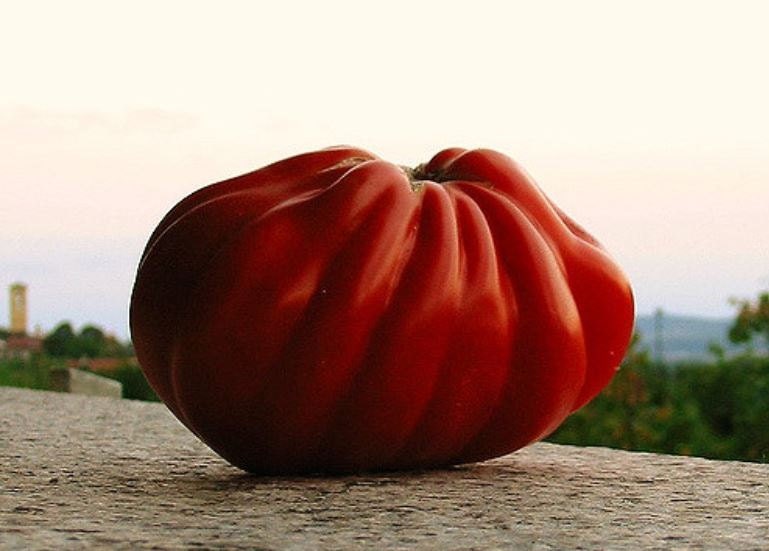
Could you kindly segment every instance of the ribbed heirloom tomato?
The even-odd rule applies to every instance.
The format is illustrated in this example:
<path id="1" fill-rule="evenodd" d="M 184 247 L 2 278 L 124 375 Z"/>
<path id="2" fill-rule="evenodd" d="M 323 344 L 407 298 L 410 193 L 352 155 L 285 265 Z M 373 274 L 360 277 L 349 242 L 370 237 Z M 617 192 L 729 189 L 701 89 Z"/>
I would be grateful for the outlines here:
<path id="1" fill-rule="evenodd" d="M 171 210 L 152 234 L 140 263 L 131 301 L 131 328 L 137 356 L 150 383 L 174 414 L 217 453 L 238 467 L 259 474 L 360 471 L 435 467 L 486 459 L 510 452 L 550 434 L 568 415 L 592 399 L 610 381 L 628 345 L 634 318 L 633 295 L 624 275 L 596 240 L 558 209 L 512 159 L 491 150 L 446 149 L 415 170 L 399 167 L 358 148 L 337 147 L 300 155 L 194 192 Z"/>

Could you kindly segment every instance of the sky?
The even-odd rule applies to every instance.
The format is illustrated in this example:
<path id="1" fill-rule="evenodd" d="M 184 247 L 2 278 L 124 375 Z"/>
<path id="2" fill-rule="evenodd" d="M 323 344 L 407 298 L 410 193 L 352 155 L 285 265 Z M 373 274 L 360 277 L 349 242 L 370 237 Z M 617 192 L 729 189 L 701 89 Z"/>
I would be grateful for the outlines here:
<path id="1" fill-rule="evenodd" d="M 30 325 L 49 330 L 64 319 L 78 326 L 92 322 L 122 337 L 128 337 L 128 303 L 139 256 L 152 229 L 177 201 L 203 185 L 235 176 L 292 155 L 336 144 L 354 144 L 398 164 L 419 165 L 447 146 L 493 148 L 516 159 L 563 210 L 594 234 L 624 269 L 634 288 L 638 310 L 717 317 L 735 314 L 729 298 L 750 298 L 769 286 L 769 77 L 767 70 L 769 3 L 759 1 L 533 2 L 498 1 L 279 2 L 101 1 L 0 1 L 0 288 L 19 280 L 29 285 Z M 8 292 L 0 292 L 0 325 L 7 325 Z"/>

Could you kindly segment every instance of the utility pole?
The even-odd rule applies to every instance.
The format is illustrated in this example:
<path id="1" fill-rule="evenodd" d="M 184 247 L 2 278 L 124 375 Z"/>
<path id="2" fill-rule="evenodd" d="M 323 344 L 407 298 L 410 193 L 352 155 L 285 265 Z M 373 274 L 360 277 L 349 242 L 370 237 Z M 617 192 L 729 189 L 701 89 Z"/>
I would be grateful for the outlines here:
<path id="1" fill-rule="evenodd" d="M 664 359 L 664 325 L 663 321 L 664 315 L 662 308 L 656 308 L 654 316 L 654 340 L 653 351 L 654 359 L 657 364 L 662 364 Z"/>

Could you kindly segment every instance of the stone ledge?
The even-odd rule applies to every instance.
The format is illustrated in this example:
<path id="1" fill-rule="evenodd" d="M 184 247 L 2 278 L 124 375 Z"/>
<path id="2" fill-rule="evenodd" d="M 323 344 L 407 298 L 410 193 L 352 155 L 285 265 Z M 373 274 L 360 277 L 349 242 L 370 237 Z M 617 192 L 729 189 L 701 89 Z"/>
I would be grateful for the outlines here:
<path id="1" fill-rule="evenodd" d="M 59 368 L 51 371 L 51 383 L 54 391 L 95 396 L 105 396 L 115 398 L 122 398 L 122 384 L 118 381 L 79 369 L 75 368 Z"/>
<path id="2" fill-rule="evenodd" d="M 159 404 L 14 389 L 0 388 L 0 549 L 58 548 L 263 549 L 427 548 L 442 549 L 527 548 L 541 549 L 686 548 L 756 549 L 769 545 L 769 465 L 729 462 L 539 443 L 509 456 L 479 464 L 440 471 L 327 478 L 256 478 L 227 465 L 194 437 Z"/>

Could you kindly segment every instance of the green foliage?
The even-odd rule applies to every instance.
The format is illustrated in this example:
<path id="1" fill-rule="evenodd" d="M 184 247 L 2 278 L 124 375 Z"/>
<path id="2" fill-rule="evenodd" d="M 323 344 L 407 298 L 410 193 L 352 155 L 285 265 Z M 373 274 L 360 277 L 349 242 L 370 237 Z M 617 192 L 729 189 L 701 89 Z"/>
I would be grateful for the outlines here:
<path id="1" fill-rule="evenodd" d="M 105 356 L 105 336 L 102 330 L 91 325 L 89 325 L 82 328 L 75 341 L 79 349 L 80 355 L 91 358 Z"/>
<path id="2" fill-rule="evenodd" d="M 76 357 L 76 335 L 70 322 L 63 322 L 56 327 L 43 341 L 43 347 L 46 353 L 51 356 L 69 358 Z"/>
<path id="3" fill-rule="evenodd" d="M 61 363 L 51 358 L 40 355 L 34 355 L 27 359 L 19 358 L 6 359 L 0 360 L 0 386 L 7 386 L 45 390 L 50 388 L 50 371 L 55 367 L 59 367 Z"/>
<path id="4" fill-rule="evenodd" d="M 122 383 L 123 387 L 123 398 L 130 399 L 148 401 L 159 401 L 158 397 L 147 381 L 138 365 L 127 362 L 122 365 L 112 372 L 99 373 L 99 375 L 111 378 Z"/>
<path id="5" fill-rule="evenodd" d="M 126 360 L 113 372 L 96 372 L 96 374 L 120 381 L 123 385 L 123 397 L 131 399 L 158 401 L 158 398 L 146 380 L 141 370 L 132 358 L 134 353 L 132 343 L 123 343 L 114 337 L 107 334 L 100 328 L 94 325 L 85 325 L 77 332 L 70 323 L 65 321 L 59 324 L 43 339 L 43 353 L 34 355 L 28 359 L 7 359 L 0 362 L 0 386 L 14 386 L 41 389 L 50 389 L 49 371 L 54 367 L 64 367 L 66 360 L 88 358 L 122 358 Z"/>
<path id="6" fill-rule="evenodd" d="M 751 343 L 756 336 L 764 338 L 764 344 L 769 345 L 769 292 L 760 293 L 757 299 L 753 302 L 745 300 L 737 300 L 733 302 L 738 308 L 738 313 L 732 327 L 729 332 L 729 337 L 732 342 L 739 343 Z"/>
<path id="7" fill-rule="evenodd" d="M 690 401 L 700 404 L 702 417 L 715 438 L 700 455 L 729 459 L 741 459 L 769 462 L 769 410 L 769 358 L 750 354 L 744 355 L 710 364 L 695 364 L 678 367 L 678 387 L 687 392 Z"/>
<path id="8" fill-rule="evenodd" d="M 130 357 L 133 353 L 132 347 L 120 342 L 116 338 L 106 334 L 99 328 L 93 325 L 86 325 L 77 333 L 69 322 L 62 322 L 44 339 L 43 346 L 46 353 L 53 357 L 74 359 L 104 357 Z"/>
<path id="9" fill-rule="evenodd" d="M 721 459 L 733 459 L 769 462 L 769 370 L 769 357 L 746 354 L 728 359 L 719 354 L 714 361 L 667 366 L 650 361 L 647 352 L 640 349 L 636 339 L 620 369 L 606 389 L 592 402 L 571 416 L 549 439 L 554 442 L 583 445 L 598 445 L 632 450 L 700 456 Z"/>
<path id="10" fill-rule="evenodd" d="M 0 386 L 5 386 L 46 390 L 51 390 L 50 373 L 52 369 L 66 367 L 62 360 L 43 355 L 34 355 L 28 358 L 12 358 L 0 360 Z M 96 372 L 97 375 L 110 378 L 121 382 L 123 386 L 123 398 L 148 401 L 159 401 L 159 399 L 147 381 L 138 365 L 127 361 L 112 372 Z"/>

